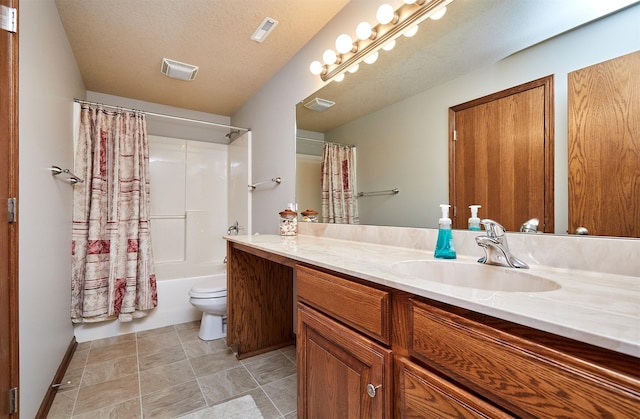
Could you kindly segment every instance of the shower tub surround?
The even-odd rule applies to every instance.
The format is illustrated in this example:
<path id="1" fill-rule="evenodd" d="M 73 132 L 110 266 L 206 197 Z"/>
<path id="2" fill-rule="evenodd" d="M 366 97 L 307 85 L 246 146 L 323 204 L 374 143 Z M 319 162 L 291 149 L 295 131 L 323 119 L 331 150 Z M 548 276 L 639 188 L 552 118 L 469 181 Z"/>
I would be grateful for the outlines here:
<path id="1" fill-rule="evenodd" d="M 77 342 L 84 342 L 198 320 L 202 314 L 189 303 L 189 292 L 192 287 L 215 275 L 225 275 L 225 241 L 220 238 L 227 232 L 228 173 L 228 146 L 224 145 L 156 136 L 150 136 L 151 219 L 152 242 L 157 283 L 158 306 L 145 317 L 128 323 L 110 321 L 92 324 L 75 325 L 74 330 Z"/>
<path id="2" fill-rule="evenodd" d="M 391 266 L 395 263 L 410 260 L 433 260 L 433 250 L 438 230 L 388 227 L 331 225 L 302 223 L 297 237 L 266 235 L 225 237 L 230 241 L 336 272 L 356 277 L 438 301 L 640 358 L 640 262 L 637 257 L 640 241 L 636 239 L 583 238 L 541 235 L 507 234 L 512 252 L 531 266 L 530 272 L 557 282 L 561 286 L 557 290 L 542 292 L 509 292 L 459 287 L 412 277 L 400 273 Z M 459 260 L 440 262 L 447 263 L 473 262 L 484 254 L 474 242 L 478 232 L 453 231 Z"/>

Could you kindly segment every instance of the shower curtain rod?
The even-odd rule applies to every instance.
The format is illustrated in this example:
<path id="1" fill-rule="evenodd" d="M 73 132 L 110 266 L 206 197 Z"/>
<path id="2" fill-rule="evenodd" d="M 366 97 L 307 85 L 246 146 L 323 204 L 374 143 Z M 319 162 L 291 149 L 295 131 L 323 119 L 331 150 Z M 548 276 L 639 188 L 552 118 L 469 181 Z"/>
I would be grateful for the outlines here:
<path id="1" fill-rule="evenodd" d="M 308 138 L 309 137 L 296 136 L 296 138 L 302 140 L 312 142 L 322 143 L 326 143 L 328 141 L 318 139 Z"/>
<path id="2" fill-rule="evenodd" d="M 325 144 L 323 143 L 331 144 L 335 144 L 344 145 L 352 147 L 355 147 L 355 145 L 350 144 L 336 143 L 328 140 L 324 140 L 309 138 L 308 137 L 296 136 L 296 139 L 299 139 L 304 141 L 320 143 Z"/>
<path id="3" fill-rule="evenodd" d="M 100 105 L 107 108 L 124 110 L 133 112 L 140 111 L 147 115 L 166 118 L 179 120 L 183 121 L 203 124 L 216 126 L 225 128 L 241 130 L 247 132 L 251 131 L 251 129 L 216 123 L 212 122 L 176 116 L 151 112 L 119 106 L 108 105 L 95 102 L 87 101 L 78 99 L 74 99 L 74 102 L 82 104 L 95 104 Z"/>

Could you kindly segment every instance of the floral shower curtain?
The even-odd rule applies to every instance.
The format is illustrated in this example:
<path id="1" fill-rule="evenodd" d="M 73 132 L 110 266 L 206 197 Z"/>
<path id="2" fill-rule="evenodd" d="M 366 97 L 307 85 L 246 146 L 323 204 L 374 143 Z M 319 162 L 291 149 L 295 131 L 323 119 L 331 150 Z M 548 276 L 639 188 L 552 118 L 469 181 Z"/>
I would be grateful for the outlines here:
<path id="1" fill-rule="evenodd" d="M 322 172 L 322 221 L 326 223 L 349 224 L 359 224 L 358 210 L 356 192 L 357 188 L 356 179 L 356 150 L 354 146 L 330 143 L 325 143 L 323 147 Z"/>
<path id="2" fill-rule="evenodd" d="M 126 321 L 145 316 L 147 312 L 157 306 L 157 295 L 150 236 L 149 159 L 145 115 L 139 112 L 117 111 L 107 111 L 101 105 L 85 105 L 81 107 L 80 131 L 76 151 L 74 172 L 86 181 L 74 186 L 72 253 L 72 296 L 71 319 L 76 323 L 101 321 L 115 319 Z"/>

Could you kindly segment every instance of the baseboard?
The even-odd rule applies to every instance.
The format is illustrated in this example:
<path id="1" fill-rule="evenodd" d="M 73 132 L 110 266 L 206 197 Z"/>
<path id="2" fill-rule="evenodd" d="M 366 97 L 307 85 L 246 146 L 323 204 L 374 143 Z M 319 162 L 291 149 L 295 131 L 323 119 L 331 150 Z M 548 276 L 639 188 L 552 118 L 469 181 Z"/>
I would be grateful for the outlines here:
<path id="1" fill-rule="evenodd" d="M 71 340 L 71 341 L 55 375 L 47 391 L 36 415 L 36 419 L 46 419 L 55 397 L 57 393 L 58 387 L 55 385 L 62 382 L 76 349 L 77 343 L 75 336 Z"/>

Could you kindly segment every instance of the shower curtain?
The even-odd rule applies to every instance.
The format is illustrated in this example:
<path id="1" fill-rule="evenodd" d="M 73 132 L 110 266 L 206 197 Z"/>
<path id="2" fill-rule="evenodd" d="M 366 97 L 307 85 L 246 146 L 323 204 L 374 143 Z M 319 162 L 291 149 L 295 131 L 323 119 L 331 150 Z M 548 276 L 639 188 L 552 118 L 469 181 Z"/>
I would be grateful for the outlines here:
<path id="1" fill-rule="evenodd" d="M 74 185 L 73 204 L 72 260 L 72 295 L 71 316 L 73 323 L 94 322 L 115 319 L 126 321 L 145 316 L 147 312 L 157 306 L 156 281 L 153 266 L 149 218 L 150 210 L 149 187 L 149 157 L 145 115 L 139 112 L 109 111 L 98 105 L 85 105 L 81 106 L 79 135 L 76 150 L 74 172 L 86 181 Z"/>
<path id="2" fill-rule="evenodd" d="M 349 224 L 359 224 L 359 220 L 356 193 L 357 188 L 356 179 L 356 150 L 354 146 L 326 142 L 323 146 L 323 156 L 321 168 L 322 172 L 322 221 L 326 223 Z"/>

